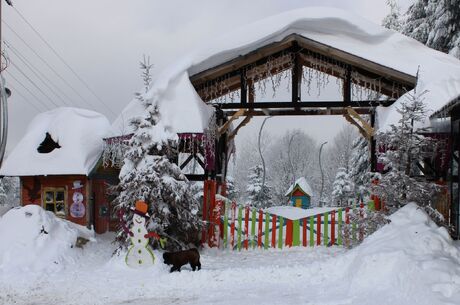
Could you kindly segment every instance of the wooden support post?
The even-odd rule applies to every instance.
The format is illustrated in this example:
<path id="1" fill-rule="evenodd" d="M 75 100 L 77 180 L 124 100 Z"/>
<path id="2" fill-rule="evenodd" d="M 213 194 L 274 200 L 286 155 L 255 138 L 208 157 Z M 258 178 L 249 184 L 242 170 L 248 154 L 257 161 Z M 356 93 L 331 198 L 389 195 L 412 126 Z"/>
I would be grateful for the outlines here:
<path id="1" fill-rule="evenodd" d="M 329 213 L 327 212 L 323 214 L 324 218 L 324 225 L 323 242 L 324 246 L 326 246 L 327 247 L 329 243 Z"/>
<path id="2" fill-rule="evenodd" d="M 264 241 L 264 249 L 268 249 L 269 245 L 269 229 L 270 215 L 269 213 L 265 213 L 265 224 Z"/>
<path id="3" fill-rule="evenodd" d="M 277 222 L 276 224 L 277 218 L 277 216 L 276 215 L 272 215 L 272 231 L 271 242 L 271 246 L 272 248 L 276 248 L 276 228 Z"/>
<path id="4" fill-rule="evenodd" d="M 202 218 L 204 225 L 204 229 L 203 227 L 202 234 L 201 242 L 203 245 L 206 241 L 206 235 L 208 223 L 208 219 L 207 214 L 208 212 L 207 207 L 208 209 L 207 203 L 209 194 L 208 189 L 208 185 L 210 180 L 205 180 L 204 182 L 203 193 L 203 197 L 202 214 Z"/>
<path id="5" fill-rule="evenodd" d="M 363 225 L 364 213 L 364 203 L 362 202 L 360 203 L 359 212 L 359 217 L 360 221 L 359 228 L 359 240 L 360 242 L 363 241 L 364 237 L 364 229 Z"/>
<path id="6" fill-rule="evenodd" d="M 242 211 L 243 209 L 240 205 L 238 208 L 238 234 L 237 247 L 240 252 L 242 246 L 241 242 L 242 234 Z"/>
<path id="7" fill-rule="evenodd" d="M 256 246 L 255 236 L 256 234 L 256 210 L 254 209 L 252 210 L 251 227 L 251 244 L 252 248 L 255 248 Z"/>
<path id="8" fill-rule="evenodd" d="M 216 198 L 217 182 L 214 180 L 210 180 L 209 183 L 209 201 L 208 207 L 209 205 L 209 211 L 208 215 L 211 222 L 209 227 L 208 236 L 208 243 L 209 247 L 214 247 L 216 246 L 215 235 L 215 218 L 212 216 L 215 215 L 216 202 Z"/>
<path id="9" fill-rule="evenodd" d="M 214 240 L 213 244 L 217 247 L 220 248 L 220 243 L 222 234 L 221 227 L 222 229 L 221 222 L 221 217 L 222 209 L 225 203 L 221 200 L 217 200 L 214 212 L 215 220 L 215 225 Z"/>
<path id="10" fill-rule="evenodd" d="M 377 170 L 377 154 L 376 141 L 373 135 L 369 140 L 370 156 L 371 166 L 371 170 L 372 172 L 376 172 Z M 374 129 L 375 123 L 375 112 L 372 112 L 370 116 L 370 124 L 373 129 Z"/>
<path id="11" fill-rule="evenodd" d="M 227 248 L 228 246 L 228 214 L 230 206 L 230 205 L 227 201 L 224 205 L 224 218 L 223 237 L 223 248 Z"/>
<path id="12" fill-rule="evenodd" d="M 257 244 L 259 248 L 262 246 L 262 235 L 263 217 L 263 212 L 261 208 L 259 211 L 258 228 L 258 242 Z"/>
<path id="13" fill-rule="evenodd" d="M 334 210 L 332 211 L 331 212 L 331 245 L 334 246 L 336 241 L 336 233 L 335 235 L 336 229 L 335 230 L 336 221 L 335 216 L 336 216 L 335 212 L 337 212 Z"/>
<path id="14" fill-rule="evenodd" d="M 294 247 L 299 246 L 300 246 L 300 220 L 298 219 L 292 221 L 293 225 L 293 233 L 292 244 Z"/>
<path id="15" fill-rule="evenodd" d="M 309 228 L 310 236 L 310 240 L 309 244 L 311 248 L 312 247 L 314 246 L 314 216 L 310 216 L 309 219 Z"/>
<path id="16" fill-rule="evenodd" d="M 338 211 L 338 238 L 337 242 L 338 246 L 341 246 L 342 244 L 342 227 L 343 223 L 342 216 L 342 208 L 339 208 Z"/>
<path id="17" fill-rule="evenodd" d="M 249 236 L 249 206 L 246 206 L 245 209 L 245 232 L 244 247 L 247 251 L 248 248 Z"/>
<path id="18" fill-rule="evenodd" d="M 231 220 L 230 237 L 230 241 L 232 251 L 234 249 L 235 237 L 235 230 L 236 212 L 236 202 L 232 202 L 231 207 Z"/>
<path id="19" fill-rule="evenodd" d="M 282 216 L 279 217 L 279 221 L 278 242 L 278 248 L 281 249 L 282 249 L 283 245 L 283 234 L 284 220 Z"/>
<path id="20" fill-rule="evenodd" d="M 292 84 L 292 103 L 296 103 L 301 101 L 301 93 L 302 71 L 302 65 L 300 62 L 300 57 L 299 53 L 295 53 L 293 54 L 294 58 L 294 65 L 292 69 L 292 78 L 291 76 Z"/>
<path id="21" fill-rule="evenodd" d="M 303 238 L 302 243 L 303 247 L 306 247 L 307 245 L 307 218 L 304 218 L 302 221 L 302 231 L 303 235 L 302 233 Z"/>
<path id="22" fill-rule="evenodd" d="M 349 235 L 350 227 L 350 219 L 349 212 L 350 208 L 348 207 L 346 207 L 345 212 L 345 224 L 347 229 L 345 235 L 344 234 L 344 239 L 345 247 L 350 247 L 350 233 Z"/>
<path id="23" fill-rule="evenodd" d="M 286 228 L 286 232 L 285 245 L 289 247 L 292 247 L 293 235 L 293 224 L 292 220 L 288 219 L 287 218 Z"/>
<path id="24" fill-rule="evenodd" d="M 241 71 L 240 74 L 240 80 L 241 100 L 241 104 L 244 105 L 247 103 L 247 85 L 246 76 L 244 71 Z"/>
<path id="25" fill-rule="evenodd" d="M 316 245 L 319 246 L 321 245 L 321 214 L 318 214 L 317 216 L 317 220 L 316 231 L 317 229 L 316 236 Z"/>
<path id="26" fill-rule="evenodd" d="M 351 95 L 352 90 L 351 89 L 351 66 L 347 66 L 346 73 L 344 81 L 343 92 L 343 99 L 345 103 L 350 103 L 352 98 Z"/>

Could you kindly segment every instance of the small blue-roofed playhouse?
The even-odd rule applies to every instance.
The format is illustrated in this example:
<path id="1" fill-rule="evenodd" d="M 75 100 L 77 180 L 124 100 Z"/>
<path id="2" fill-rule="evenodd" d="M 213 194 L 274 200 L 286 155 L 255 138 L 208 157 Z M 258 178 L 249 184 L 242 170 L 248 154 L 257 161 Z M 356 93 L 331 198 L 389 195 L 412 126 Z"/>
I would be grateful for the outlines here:
<path id="1" fill-rule="evenodd" d="M 310 186 L 304 177 L 300 177 L 302 178 L 297 179 L 293 185 L 289 188 L 285 195 L 289 198 L 289 201 L 292 206 L 307 209 L 311 207 L 311 198 L 312 190 Z"/>

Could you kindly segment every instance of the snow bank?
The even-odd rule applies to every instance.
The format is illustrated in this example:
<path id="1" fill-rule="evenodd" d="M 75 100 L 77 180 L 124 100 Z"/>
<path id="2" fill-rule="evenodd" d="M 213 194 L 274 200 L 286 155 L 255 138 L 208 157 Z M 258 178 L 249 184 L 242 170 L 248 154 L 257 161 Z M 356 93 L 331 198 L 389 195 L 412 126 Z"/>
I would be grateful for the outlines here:
<path id="1" fill-rule="evenodd" d="M 94 239 L 94 232 L 87 229 L 81 226 L 56 217 L 53 213 L 46 211 L 37 205 L 28 205 L 23 207 L 13 208 L 0 218 L 0 274 L 4 275 L 17 275 L 23 272 L 34 273 L 52 272 L 60 270 L 67 264 L 74 262 L 75 258 L 81 254 L 75 247 L 75 243 L 78 237 L 83 237 L 89 239 Z"/>
<path id="2" fill-rule="evenodd" d="M 433 223 L 429 218 L 416 204 L 412 203 L 402 208 L 390 217 L 391 223 L 387 225 L 369 237 L 358 247 L 349 252 L 342 260 L 348 264 L 344 274 L 344 282 L 348 283 L 350 294 L 354 296 L 357 304 L 362 304 L 367 297 L 369 301 L 379 295 L 386 296 L 386 298 L 379 299 L 378 304 L 457 304 L 460 299 L 460 251 L 455 246 L 447 231 Z"/>
<path id="3" fill-rule="evenodd" d="M 25 135 L 6 159 L 0 170 L 0 175 L 11 176 L 46 175 L 52 175 L 75 174 L 88 175 L 100 158 L 103 147 L 103 138 L 108 136 L 110 131 L 110 125 L 105 116 L 93 111 L 69 107 L 60 107 L 53 110 L 38 114 L 29 125 Z M 52 139 L 62 147 L 55 149 L 49 153 L 40 153 L 36 150 L 45 139 L 46 133 L 50 134 Z"/>

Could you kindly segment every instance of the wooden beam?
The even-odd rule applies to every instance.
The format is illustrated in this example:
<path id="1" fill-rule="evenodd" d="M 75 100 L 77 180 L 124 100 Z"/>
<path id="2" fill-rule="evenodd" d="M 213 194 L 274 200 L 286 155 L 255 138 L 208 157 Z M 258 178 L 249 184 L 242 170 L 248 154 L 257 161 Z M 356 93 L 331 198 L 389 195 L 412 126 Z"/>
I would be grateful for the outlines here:
<path id="1" fill-rule="evenodd" d="M 364 100 L 359 101 L 353 101 L 349 102 L 337 101 L 306 102 L 298 102 L 294 104 L 288 101 L 247 103 L 244 107 L 241 103 L 224 103 L 219 105 L 222 110 L 231 109 L 265 109 L 278 108 L 282 109 L 298 107 L 296 108 L 333 108 L 331 107 L 340 108 L 349 107 L 358 108 L 365 107 L 386 106 L 391 105 L 395 100 L 384 101 Z"/>
<path id="2" fill-rule="evenodd" d="M 291 89 L 292 96 L 291 100 L 294 104 L 301 101 L 301 93 L 302 71 L 302 66 L 300 62 L 299 52 L 296 52 L 293 54 L 294 58 L 294 65 L 292 68 L 292 73 L 291 82 L 292 80 Z"/>
<path id="3" fill-rule="evenodd" d="M 343 91 L 343 98 L 345 103 L 350 103 L 352 99 L 351 94 L 351 82 L 352 84 L 351 77 L 351 66 L 348 65 L 346 71 L 346 75 L 344 80 Z"/>
<path id="4" fill-rule="evenodd" d="M 313 108 L 303 109 L 297 110 L 293 108 L 291 109 L 264 109 L 264 111 L 260 110 L 252 110 L 249 112 L 251 116 L 269 116 L 267 115 L 274 116 L 298 116 L 321 115 L 344 115 L 346 112 L 346 108 L 339 107 L 341 108 Z M 370 108 L 363 107 L 361 108 L 355 108 L 356 112 L 362 115 L 367 115 L 374 111 Z M 235 113 L 235 110 L 229 110 L 224 113 L 229 116 Z"/>
<path id="5" fill-rule="evenodd" d="M 239 73 L 241 73 L 240 78 L 240 88 L 241 104 L 245 105 L 247 103 L 248 95 L 247 85 L 245 72 L 243 70 Z"/>
<path id="6" fill-rule="evenodd" d="M 347 120 L 358 128 L 360 132 L 366 139 L 371 140 L 374 134 L 374 128 L 365 120 L 351 107 L 347 107 L 346 109 L 346 113 L 344 113 L 344 115 Z"/>
<path id="7" fill-rule="evenodd" d="M 252 117 L 252 115 L 247 115 L 243 120 L 232 132 L 229 136 L 228 139 L 230 141 L 236 136 L 239 130 L 240 129 L 249 123 Z"/>
<path id="8" fill-rule="evenodd" d="M 245 113 L 245 109 L 240 109 L 232 115 L 228 121 L 222 126 L 218 128 L 218 134 L 221 135 L 225 133 L 228 129 L 232 122 L 237 119 Z"/>

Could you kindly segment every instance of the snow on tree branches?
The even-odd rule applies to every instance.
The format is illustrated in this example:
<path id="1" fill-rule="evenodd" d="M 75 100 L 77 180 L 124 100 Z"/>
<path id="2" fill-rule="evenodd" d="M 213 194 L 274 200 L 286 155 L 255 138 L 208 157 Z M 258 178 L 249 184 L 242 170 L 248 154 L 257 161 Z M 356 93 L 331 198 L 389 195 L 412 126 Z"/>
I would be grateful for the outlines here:
<path id="1" fill-rule="evenodd" d="M 201 224 L 197 214 L 199 205 L 191 190 L 187 179 L 181 172 L 179 167 L 170 161 L 175 156 L 174 143 L 174 135 L 168 133 L 161 121 L 161 115 L 157 106 L 152 101 L 146 100 L 146 116 L 133 121 L 135 132 L 129 142 L 123 166 L 120 173 L 120 182 L 116 188 L 119 193 L 116 199 L 117 208 L 127 211 L 138 200 L 143 200 L 150 206 L 148 211 L 151 216 L 148 226 L 148 231 L 153 231 L 168 239 L 167 247 L 173 249 L 179 249 L 198 242 L 198 235 Z M 118 233 L 118 240 L 122 246 L 127 246 L 127 237 L 125 232 L 121 229 Z M 132 215 L 128 215 L 126 221 L 128 228 L 132 221 Z"/>
<path id="2" fill-rule="evenodd" d="M 263 208 L 268 207 L 272 205 L 272 196 L 269 188 L 266 182 L 264 186 L 262 183 L 263 169 L 261 165 L 257 165 L 250 168 L 248 178 L 248 185 L 246 190 L 248 195 L 248 198 L 253 206 L 257 208 Z"/>
<path id="3" fill-rule="evenodd" d="M 348 205 L 348 200 L 353 197 L 353 184 L 346 169 L 342 167 L 338 169 L 335 180 L 333 184 L 333 188 L 332 195 L 334 199 L 334 204 L 337 204 L 337 206 L 344 206 Z"/>
<path id="4" fill-rule="evenodd" d="M 432 139 L 423 135 L 424 129 L 416 129 L 417 123 L 422 121 L 425 117 L 426 109 L 423 96 L 425 92 L 420 93 L 414 90 L 406 99 L 401 105 L 398 111 L 401 117 L 397 125 L 391 125 L 391 130 L 377 134 L 377 145 L 380 149 L 378 156 L 379 160 L 384 166 L 384 172 L 381 176 L 378 184 L 373 187 L 375 193 L 383 199 L 386 207 L 390 209 L 390 212 L 410 202 L 415 201 L 422 207 L 436 220 L 440 220 L 440 214 L 436 212 L 433 206 L 434 200 L 439 189 L 436 184 L 427 180 L 420 168 L 424 162 L 434 157 L 436 149 L 436 142 Z"/>

